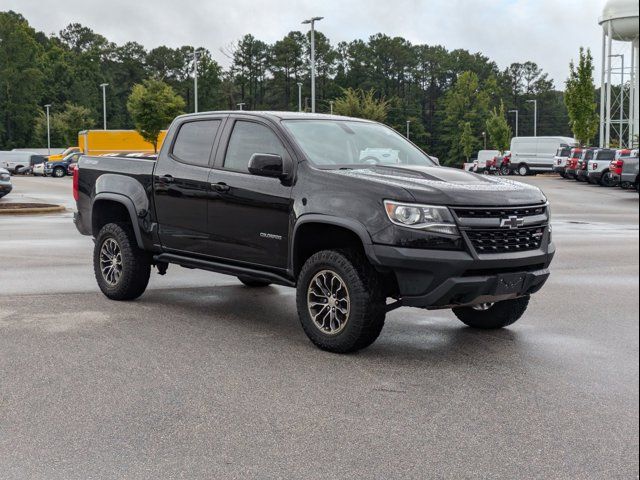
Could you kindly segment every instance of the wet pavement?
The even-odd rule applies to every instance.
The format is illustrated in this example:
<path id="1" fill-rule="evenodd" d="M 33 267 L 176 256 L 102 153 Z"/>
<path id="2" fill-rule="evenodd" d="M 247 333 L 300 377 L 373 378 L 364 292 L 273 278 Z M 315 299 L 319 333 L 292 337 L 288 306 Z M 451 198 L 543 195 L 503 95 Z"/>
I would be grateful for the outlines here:
<path id="1" fill-rule="evenodd" d="M 391 313 L 380 338 L 371 348 L 352 356 L 331 355 L 311 347 L 298 324 L 293 290 L 278 287 L 257 291 L 245 289 L 232 277 L 171 267 L 167 276 L 153 275 L 149 291 L 138 301 L 127 303 L 110 302 L 97 291 L 91 265 L 92 241 L 76 233 L 70 213 L 35 217 L 0 217 L 0 479 L 176 478 L 638 478 L 638 194 L 541 176 L 524 180 L 542 187 L 551 201 L 557 254 L 549 283 L 535 296 L 525 317 L 507 330 L 479 333 L 466 328 L 450 312 L 403 309 Z M 14 178 L 14 197 L 73 206 L 70 179 Z"/>

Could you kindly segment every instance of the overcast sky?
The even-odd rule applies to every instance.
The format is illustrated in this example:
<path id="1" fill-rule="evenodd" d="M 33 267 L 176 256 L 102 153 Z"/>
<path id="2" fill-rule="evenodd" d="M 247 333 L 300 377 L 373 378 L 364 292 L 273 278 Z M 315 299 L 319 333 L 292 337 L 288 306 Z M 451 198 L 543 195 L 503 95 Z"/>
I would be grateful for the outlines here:
<path id="1" fill-rule="evenodd" d="M 119 44 L 132 40 L 139 42 L 149 49 L 161 45 L 171 46 L 196 45 L 208 48 L 219 62 L 226 66 L 228 62 L 220 50 L 247 33 L 269 43 L 276 41 L 292 30 L 303 30 L 300 21 L 310 16 L 325 16 L 318 26 L 334 44 L 342 40 L 365 39 L 378 32 L 404 37 L 414 43 L 440 44 L 449 49 L 461 48 L 483 53 L 503 68 L 513 62 L 533 60 L 552 76 L 559 88 L 567 77 L 569 60 L 576 57 L 580 46 L 591 47 L 597 64 L 600 57 L 600 28 L 597 23 L 605 0 L 315 0 L 178 0 L 0 0 L 0 10 L 14 10 L 24 15 L 33 27 L 47 33 L 57 32 L 72 22 L 80 22 Z"/>

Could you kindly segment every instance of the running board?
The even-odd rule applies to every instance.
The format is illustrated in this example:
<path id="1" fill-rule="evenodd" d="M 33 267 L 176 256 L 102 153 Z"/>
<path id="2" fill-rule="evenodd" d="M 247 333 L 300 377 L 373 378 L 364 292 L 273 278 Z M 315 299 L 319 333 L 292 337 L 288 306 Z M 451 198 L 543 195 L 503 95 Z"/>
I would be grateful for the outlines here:
<path id="1" fill-rule="evenodd" d="M 246 276 L 257 280 L 266 281 L 270 283 L 290 287 L 295 287 L 296 283 L 287 277 L 274 273 L 233 265 L 207 260 L 200 259 L 173 254 L 165 253 L 153 256 L 154 262 L 162 262 L 179 265 L 186 268 L 195 268 L 233 276 Z"/>

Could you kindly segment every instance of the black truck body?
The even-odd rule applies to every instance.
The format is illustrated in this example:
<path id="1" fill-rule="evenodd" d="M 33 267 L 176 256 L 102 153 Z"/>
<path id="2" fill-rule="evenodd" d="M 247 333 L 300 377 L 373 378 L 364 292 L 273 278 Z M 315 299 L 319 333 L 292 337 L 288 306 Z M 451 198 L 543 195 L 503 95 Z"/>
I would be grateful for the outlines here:
<path id="1" fill-rule="evenodd" d="M 323 129 L 347 138 L 346 149 L 359 128 L 388 136 L 377 123 L 343 117 L 277 112 L 215 112 L 178 117 L 172 124 L 156 161 L 116 157 L 82 157 L 74 180 L 78 211 L 75 220 L 78 230 L 99 240 L 101 229 L 110 224 L 129 224 L 138 253 L 164 273 L 168 263 L 238 276 L 248 284 L 298 286 L 298 309 L 306 292 L 308 317 L 315 315 L 313 285 L 300 285 L 306 263 L 319 252 L 338 252 L 354 264 L 367 262 L 356 276 L 365 284 L 374 276 L 377 307 L 385 312 L 404 305 L 429 309 L 452 308 L 481 314 L 502 303 L 526 298 L 544 285 L 555 249 L 552 242 L 548 201 L 539 189 L 519 182 L 437 166 L 428 156 L 404 165 L 400 157 L 391 165 L 382 158 L 418 149 L 407 141 L 397 149 L 364 148 L 352 154 L 357 163 L 320 165 L 309 158 L 311 150 L 317 159 L 324 147 L 334 157 L 339 142 L 305 137 L 303 142 L 293 131 L 303 122 L 311 121 L 321 137 Z M 374 341 L 339 342 L 348 328 L 319 328 L 315 339 L 302 321 L 306 331 L 318 346 L 335 351 L 352 351 Z M 323 311 L 340 311 L 325 285 L 319 285 Z M 412 215 L 438 216 L 445 224 L 431 223 L 405 225 Z M 343 300 L 345 323 L 357 316 L 354 298 Z M 336 269 L 335 282 L 344 284 L 342 290 L 356 290 Z M 338 314 L 327 313 L 326 325 Z M 395 146 L 400 140 L 392 136 L 389 141 Z M 100 264 L 95 272 L 100 284 Z"/>

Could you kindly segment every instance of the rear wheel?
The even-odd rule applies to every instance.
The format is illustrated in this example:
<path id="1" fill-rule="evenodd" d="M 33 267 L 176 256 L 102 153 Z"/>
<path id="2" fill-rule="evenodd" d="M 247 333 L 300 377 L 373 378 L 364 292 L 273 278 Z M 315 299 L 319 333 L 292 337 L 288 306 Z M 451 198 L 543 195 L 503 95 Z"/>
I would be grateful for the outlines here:
<path id="1" fill-rule="evenodd" d="M 307 260 L 302 269 L 298 280 L 297 295 L 298 312 L 303 329 L 311 341 L 321 349 L 338 353 L 353 352 L 367 347 L 377 339 L 384 325 L 386 312 L 379 275 L 371 266 L 362 254 L 354 250 L 329 250 L 318 252 Z"/>
<path id="2" fill-rule="evenodd" d="M 503 165 L 502 167 L 501 165 L 500 171 L 502 175 L 507 176 L 510 174 L 510 170 L 508 165 Z"/>
<path id="3" fill-rule="evenodd" d="M 530 170 L 528 165 L 526 164 L 520 164 L 518 168 L 518 174 L 521 176 L 526 176 L 530 174 Z"/>
<path id="4" fill-rule="evenodd" d="M 612 187 L 616 186 L 617 182 L 615 180 L 615 176 L 609 171 L 605 171 L 602 176 L 600 180 L 600 184 L 605 187 Z"/>
<path id="5" fill-rule="evenodd" d="M 470 327 L 480 329 L 499 329 L 511 325 L 521 318 L 527 309 L 530 298 L 529 296 L 519 298 L 500 302 L 492 304 L 488 303 L 476 305 L 469 307 L 454 308 L 453 313 L 464 323 Z"/>
<path id="6" fill-rule="evenodd" d="M 94 271 L 97 282 L 104 295 L 113 300 L 131 300 L 137 298 L 143 294 L 149 282 L 151 267 L 150 257 L 146 252 L 139 248 L 131 225 L 124 223 L 111 223 L 104 226 L 100 231 L 96 239 L 94 250 Z"/>
<path id="7" fill-rule="evenodd" d="M 270 283 L 265 281 L 258 280 L 250 277 L 240 276 L 242 277 L 238 277 L 238 280 L 243 284 L 248 287 L 253 288 L 262 288 L 270 286 Z"/>

